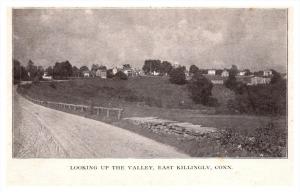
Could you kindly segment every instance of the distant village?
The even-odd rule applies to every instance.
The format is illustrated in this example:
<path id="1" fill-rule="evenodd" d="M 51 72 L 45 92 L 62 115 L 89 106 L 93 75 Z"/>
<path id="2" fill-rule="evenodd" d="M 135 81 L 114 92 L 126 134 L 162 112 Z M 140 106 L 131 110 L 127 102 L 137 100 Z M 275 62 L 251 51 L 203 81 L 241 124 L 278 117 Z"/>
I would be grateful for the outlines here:
<path id="1" fill-rule="evenodd" d="M 87 67 L 83 67 L 86 68 L 76 75 L 75 76 L 76 72 L 71 78 L 81 78 L 79 77 L 88 78 L 93 78 L 97 77 L 102 79 L 106 79 L 117 74 L 120 71 L 124 73 L 129 78 L 133 77 L 150 76 L 167 76 L 167 73 L 163 73 L 156 70 L 150 70 L 147 74 L 144 70 L 131 67 L 130 64 L 125 64 L 121 67 L 114 67 L 111 69 L 107 69 L 106 66 L 100 65 L 93 65 L 91 71 Z M 267 70 L 252 72 L 247 69 L 245 70 L 239 70 L 236 76 L 237 80 L 244 83 L 248 85 L 269 84 L 271 80 L 272 74 L 272 70 Z M 214 84 L 222 85 L 226 80 L 229 76 L 230 69 L 200 69 L 201 73 Z M 45 70 L 43 76 L 43 80 L 51 80 L 53 77 L 49 71 L 50 70 Z M 186 80 L 189 80 L 193 77 L 189 70 L 185 69 Z M 283 79 L 287 79 L 286 74 L 282 74 Z M 177 65 L 172 67 L 178 67 Z"/>

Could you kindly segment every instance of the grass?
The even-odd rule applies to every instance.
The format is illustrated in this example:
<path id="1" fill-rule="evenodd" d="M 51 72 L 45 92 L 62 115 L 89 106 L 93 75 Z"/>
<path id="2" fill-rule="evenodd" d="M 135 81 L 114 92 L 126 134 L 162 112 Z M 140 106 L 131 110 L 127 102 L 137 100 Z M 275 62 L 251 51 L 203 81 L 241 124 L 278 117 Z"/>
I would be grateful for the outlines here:
<path id="1" fill-rule="evenodd" d="M 78 79 L 70 81 L 58 82 L 41 82 L 30 85 L 24 85 L 19 88 L 19 92 L 34 98 L 42 100 L 89 105 L 124 108 L 124 112 L 123 117 L 144 116 L 154 116 L 166 119 L 192 123 L 208 127 L 214 127 L 241 135 L 247 136 L 255 134 L 258 128 L 267 126 L 271 121 L 273 127 L 281 133 L 286 133 L 286 118 L 281 116 L 230 115 L 226 114 L 215 114 L 226 106 L 227 100 L 234 98 L 234 93 L 221 85 L 215 85 L 212 92 L 213 97 L 217 98 L 220 104 L 218 108 L 207 107 L 200 105 L 195 105 L 188 94 L 186 85 L 178 85 L 170 84 L 167 78 L 163 77 L 143 77 L 131 79 L 125 81 L 121 80 L 83 79 Z M 82 114 L 77 112 L 71 112 L 80 115 L 114 124 L 121 127 L 158 141 L 164 143 L 171 145 L 193 156 L 227 156 L 229 151 L 229 156 L 254 156 L 258 154 L 242 154 L 228 149 L 234 148 L 232 144 L 220 145 L 210 139 L 194 140 L 183 140 L 170 135 L 158 135 L 147 130 L 144 130 L 123 120 L 119 121 L 97 117 L 87 113 Z"/>

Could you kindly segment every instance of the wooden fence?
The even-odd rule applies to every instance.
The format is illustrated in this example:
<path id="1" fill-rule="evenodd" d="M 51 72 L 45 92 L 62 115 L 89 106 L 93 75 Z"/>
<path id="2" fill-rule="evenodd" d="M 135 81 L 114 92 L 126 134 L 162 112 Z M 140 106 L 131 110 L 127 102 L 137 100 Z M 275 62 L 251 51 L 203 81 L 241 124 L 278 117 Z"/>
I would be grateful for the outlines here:
<path id="1" fill-rule="evenodd" d="M 33 99 L 27 96 L 26 97 L 27 99 L 34 103 L 46 106 L 52 107 L 56 107 L 58 108 L 71 110 L 85 112 L 89 111 L 93 113 L 94 115 L 94 111 L 97 116 L 99 116 L 104 114 L 107 118 L 108 117 L 116 116 L 118 120 L 120 120 L 123 112 L 123 109 L 119 108 L 112 108 L 96 106 L 92 106 L 80 105 L 64 103 L 56 102 L 44 101 Z"/>

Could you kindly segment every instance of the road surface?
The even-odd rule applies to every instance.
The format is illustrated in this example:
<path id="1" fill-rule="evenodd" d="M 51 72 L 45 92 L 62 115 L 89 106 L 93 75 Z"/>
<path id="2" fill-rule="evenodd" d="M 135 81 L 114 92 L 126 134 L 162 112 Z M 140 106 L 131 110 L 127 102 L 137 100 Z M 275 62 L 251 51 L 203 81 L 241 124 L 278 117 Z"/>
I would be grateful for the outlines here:
<path id="1" fill-rule="evenodd" d="M 173 147 L 162 144 L 155 141 L 131 132 L 102 122 L 74 115 L 48 108 L 33 103 L 18 95 L 14 90 L 13 118 L 13 156 L 16 158 L 185 158 L 189 156 L 177 151 Z"/>

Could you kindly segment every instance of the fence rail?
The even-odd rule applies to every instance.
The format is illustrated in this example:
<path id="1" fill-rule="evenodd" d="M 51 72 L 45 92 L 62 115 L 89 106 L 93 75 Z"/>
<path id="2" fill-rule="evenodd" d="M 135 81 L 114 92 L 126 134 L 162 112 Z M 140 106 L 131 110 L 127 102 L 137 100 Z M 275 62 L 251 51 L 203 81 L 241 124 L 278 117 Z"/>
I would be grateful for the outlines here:
<path id="1" fill-rule="evenodd" d="M 111 108 L 98 106 L 94 106 L 80 105 L 64 103 L 56 102 L 44 101 L 33 99 L 27 96 L 24 97 L 34 103 L 51 107 L 55 107 L 77 111 L 86 112 L 90 110 L 92 113 L 96 112 L 96 115 L 99 116 L 105 114 L 106 117 L 109 117 L 116 116 L 117 119 L 120 120 L 123 112 L 123 109 L 119 108 Z"/>

